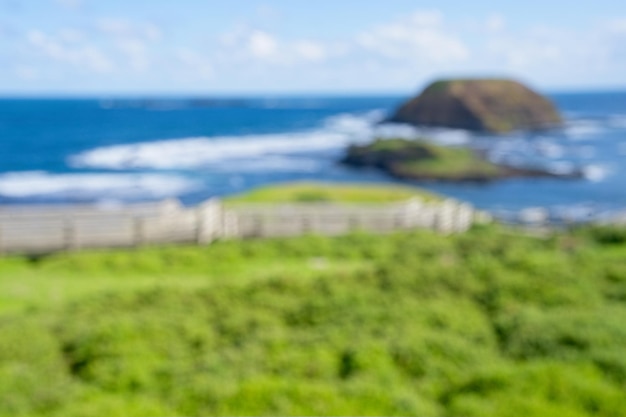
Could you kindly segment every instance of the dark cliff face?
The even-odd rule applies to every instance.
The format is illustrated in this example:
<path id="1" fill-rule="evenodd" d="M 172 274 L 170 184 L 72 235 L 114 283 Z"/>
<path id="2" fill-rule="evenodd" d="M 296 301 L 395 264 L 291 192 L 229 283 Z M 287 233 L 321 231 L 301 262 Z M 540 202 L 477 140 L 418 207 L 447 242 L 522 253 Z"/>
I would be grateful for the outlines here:
<path id="1" fill-rule="evenodd" d="M 508 80 L 452 80 L 435 82 L 425 89 L 421 95 L 403 104 L 390 119 L 390 121 L 423 126 L 445 127 L 497 133 L 504 133 L 516 130 L 538 130 L 556 127 L 562 124 L 562 119 L 557 109 L 549 100 L 516 81 Z"/>

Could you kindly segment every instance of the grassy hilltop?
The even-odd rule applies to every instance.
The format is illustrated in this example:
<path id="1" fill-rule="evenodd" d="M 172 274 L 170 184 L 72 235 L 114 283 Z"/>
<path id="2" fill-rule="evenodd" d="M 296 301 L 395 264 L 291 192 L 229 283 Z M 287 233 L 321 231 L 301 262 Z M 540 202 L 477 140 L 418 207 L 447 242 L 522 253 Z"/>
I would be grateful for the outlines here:
<path id="1" fill-rule="evenodd" d="M 206 247 L 172 247 L 61 254 L 42 259 L 0 258 L 0 416 L 353 415 L 487 416 L 626 416 L 626 355 L 626 230 L 593 229 L 541 239 L 527 237 L 493 226 L 452 237 L 420 232 L 380 236 L 357 234 L 336 238 L 309 236 L 299 238 L 219 243 Z"/>
<path id="2" fill-rule="evenodd" d="M 420 95 L 409 100 L 400 106 L 391 118 L 392 121 L 422 126 L 431 126 L 456 128 L 500 134 L 518 130 L 542 130 L 562 126 L 563 120 L 559 111 L 552 102 L 527 86 L 517 81 L 508 79 L 451 79 L 436 81 L 425 88 Z"/>
<path id="3" fill-rule="evenodd" d="M 416 197 L 426 201 L 434 201 L 442 199 L 435 194 L 418 188 L 401 186 L 364 184 L 334 184 L 330 186 L 324 183 L 308 182 L 296 182 L 264 187 L 239 195 L 232 196 L 225 200 L 227 204 L 255 203 L 346 203 L 375 204 L 401 202 Z"/>

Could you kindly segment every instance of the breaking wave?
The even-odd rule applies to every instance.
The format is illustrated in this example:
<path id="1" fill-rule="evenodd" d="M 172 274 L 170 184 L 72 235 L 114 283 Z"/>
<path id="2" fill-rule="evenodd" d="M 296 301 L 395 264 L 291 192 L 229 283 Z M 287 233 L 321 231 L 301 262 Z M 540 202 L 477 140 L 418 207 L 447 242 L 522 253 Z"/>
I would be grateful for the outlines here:
<path id="1" fill-rule="evenodd" d="M 569 120 L 564 129 L 564 132 L 567 137 L 573 140 L 587 140 L 596 138 L 602 135 L 606 130 L 607 124 L 601 121 L 581 119 L 579 120 Z"/>
<path id="2" fill-rule="evenodd" d="M 98 199 L 104 196 L 108 198 L 133 199 L 153 199 L 170 197 L 194 190 L 197 185 L 193 180 L 174 175 L 155 174 L 56 174 L 39 171 L 12 173 L 0 175 L 0 196 L 14 198 L 25 198 L 43 196 L 74 199 Z"/>
<path id="3" fill-rule="evenodd" d="M 279 161 L 281 156 L 290 155 L 301 155 L 337 149 L 342 149 L 350 143 L 360 142 L 371 138 L 376 122 L 383 116 L 378 112 L 372 112 L 363 116 L 343 115 L 328 119 L 322 128 L 313 131 L 241 136 L 201 137 L 193 137 L 97 148 L 69 157 L 69 164 L 76 168 L 96 168 L 116 170 L 133 169 L 192 169 L 217 164 L 251 161 L 257 163 L 260 158 L 274 158 L 274 162 Z M 287 161 L 283 160 L 275 166 L 285 167 Z"/>

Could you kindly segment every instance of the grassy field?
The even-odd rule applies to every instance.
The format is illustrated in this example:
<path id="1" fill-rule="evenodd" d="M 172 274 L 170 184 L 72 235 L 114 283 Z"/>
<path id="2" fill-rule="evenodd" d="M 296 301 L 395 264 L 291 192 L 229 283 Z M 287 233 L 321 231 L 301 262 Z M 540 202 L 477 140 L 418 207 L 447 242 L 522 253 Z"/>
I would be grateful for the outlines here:
<path id="1" fill-rule="evenodd" d="M 230 197 L 225 200 L 226 204 L 249 203 L 310 203 L 321 202 L 344 203 L 388 203 L 405 201 L 413 197 L 418 197 L 426 201 L 434 201 L 442 199 L 435 194 L 418 188 L 398 186 L 365 184 L 333 184 L 310 182 L 301 182 L 263 187 L 244 194 Z"/>
<path id="2" fill-rule="evenodd" d="M 62 254 L 36 259 L 0 258 L 0 416 L 112 416 L 289 415 L 389 415 L 510 417 L 597 416 L 616 417 L 626 415 L 626 230 L 607 228 L 585 229 L 538 239 L 495 226 L 477 228 L 464 235 L 445 237 L 427 231 L 380 236 L 359 233 L 337 238 L 306 236 L 298 238 L 216 243 L 205 247 L 171 247 Z"/>
<path id="3" fill-rule="evenodd" d="M 320 265 L 313 259 L 253 256 L 247 257 L 239 251 L 262 254 L 266 250 L 262 241 L 246 243 L 242 249 L 239 242 L 222 242 L 212 247 L 166 247 L 60 254 L 34 261 L 19 257 L 0 259 L 0 313 L 18 313 L 34 309 L 51 308 L 104 292 L 135 293 L 156 288 L 179 288 L 193 289 L 204 288 L 215 284 L 242 285 L 284 274 L 297 274 L 300 280 L 315 277 L 320 268 L 339 273 L 356 271 L 370 263 L 363 260 L 326 260 Z"/>

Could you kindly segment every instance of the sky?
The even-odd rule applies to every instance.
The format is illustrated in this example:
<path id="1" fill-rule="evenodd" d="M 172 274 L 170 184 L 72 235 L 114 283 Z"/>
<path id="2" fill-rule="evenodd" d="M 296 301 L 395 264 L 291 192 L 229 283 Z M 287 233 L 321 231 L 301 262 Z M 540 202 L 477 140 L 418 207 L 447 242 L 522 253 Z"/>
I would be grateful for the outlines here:
<path id="1" fill-rule="evenodd" d="M 544 90 L 561 91 L 626 88 L 626 0 L 571 1 L 553 0 L 513 2 L 450 0 L 428 1 L 390 0 L 227 0 L 0 0 L 0 95 L 113 95 L 162 94 L 227 95 L 258 94 L 364 94 L 409 93 L 440 77 L 513 77 Z"/>

